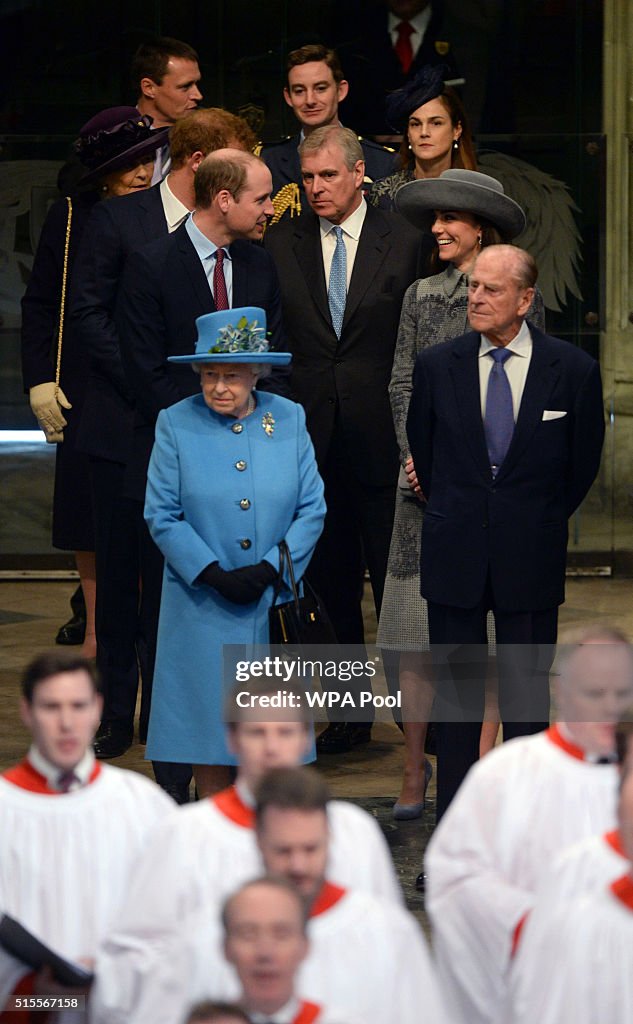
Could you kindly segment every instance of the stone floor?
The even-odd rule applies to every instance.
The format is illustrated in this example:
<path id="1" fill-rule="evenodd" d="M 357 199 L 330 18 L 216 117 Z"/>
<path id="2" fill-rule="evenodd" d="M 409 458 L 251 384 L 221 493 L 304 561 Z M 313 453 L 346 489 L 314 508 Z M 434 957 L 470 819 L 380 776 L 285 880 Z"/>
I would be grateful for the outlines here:
<path id="1" fill-rule="evenodd" d="M 391 818 L 391 806 L 398 793 L 402 758 L 402 738 L 398 729 L 388 721 L 375 725 L 372 742 L 344 757 L 323 759 L 318 763 L 336 796 L 352 799 L 374 814 L 384 831 L 392 851 L 410 909 L 424 922 L 422 898 L 415 891 L 413 881 L 421 866 L 424 848 L 432 831 L 435 791 L 433 779 L 430 784 L 427 808 L 421 820 L 398 824 Z M 17 715 L 20 670 L 32 656 L 52 645 L 57 628 L 69 615 L 68 603 L 75 582 L 0 581 L 0 646 L 3 655 L 0 670 L 0 771 L 23 755 L 28 738 Z M 568 582 L 566 605 L 562 608 L 561 625 L 572 626 L 593 622 L 617 624 L 633 636 L 633 581 L 619 579 L 573 579 Z M 113 763 L 151 775 L 151 768 L 144 758 L 144 748 L 136 743 L 126 755 Z M 366 598 L 365 611 L 367 638 L 371 642 L 375 635 L 375 617 Z"/>

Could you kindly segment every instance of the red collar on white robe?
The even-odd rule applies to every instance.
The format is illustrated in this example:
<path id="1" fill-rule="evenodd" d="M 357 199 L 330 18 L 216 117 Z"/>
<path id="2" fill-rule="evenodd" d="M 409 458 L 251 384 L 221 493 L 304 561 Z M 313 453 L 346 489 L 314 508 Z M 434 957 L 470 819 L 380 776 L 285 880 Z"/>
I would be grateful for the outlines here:
<path id="1" fill-rule="evenodd" d="M 596 763 L 587 758 L 587 753 L 581 747 L 575 744 L 563 736 L 558 726 L 554 724 L 544 732 L 549 741 L 573 758 L 579 760 L 589 763 Z"/>
<path id="2" fill-rule="evenodd" d="M 619 855 L 626 859 L 626 855 L 622 845 L 619 829 L 617 829 L 607 833 L 603 836 L 604 841 Z"/>
<path id="3" fill-rule="evenodd" d="M 292 1024 L 313 1024 L 313 1022 L 317 1022 L 321 1014 L 321 1007 L 318 1005 L 310 1002 L 304 1001 L 301 1005 L 299 1012 L 294 1019 Z"/>
<path id="4" fill-rule="evenodd" d="M 610 888 L 617 899 L 626 906 L 629 910 L 633 911 L 633 879 L 629 873 L 611 883 Z"/>
<path id="5" fill-rule="evenodd" d="M 63 796 L 73 794 L 64 794 L 50 787 L 46 778 L 33 767 L 28 759 L 24 760 L 2 774 L 4 780 L 26 791 L 43 795 Z M 101 764 L 96 760 L 87 784 L 94 783 L 101 771 Z"/>
<path id="6" fill-rule="evenodd" d="M 234 823 L 244 828 L 253 829 L 255 822 L 255 813 L 253 808 L 244 803 L 237 790 L 235 785 L 231 785 L 210 798 L 215 807 L 228 819 Z"/>
<path id="7" fill-rule="evenodd" d="M 319 893 L 315 899 L 310 910 L 309 917 L 313 918 L 322 914 L 328 911 L 340 901 L 346 893 L 346 889 L 329 882 L 325 880 Z"/>

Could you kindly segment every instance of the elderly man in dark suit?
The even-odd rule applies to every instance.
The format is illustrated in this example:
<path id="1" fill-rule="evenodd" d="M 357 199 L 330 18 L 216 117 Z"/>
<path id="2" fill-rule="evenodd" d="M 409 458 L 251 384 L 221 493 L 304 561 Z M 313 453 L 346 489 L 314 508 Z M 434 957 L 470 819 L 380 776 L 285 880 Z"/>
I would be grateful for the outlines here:
<path id="1" fill-rule="evenodd" d="M 299 220 L 285 222 L 268 230 L 265 243 L 278 268 L 282 289 L 284 322 L 288 347 L 293 352 L 291 395 L 304 406 L 321 473 L 324 479 L 327 508 L 325 526 L 308 573 L 330 612 L 340 643 L 362 643 L 364 638 L 360 602 L 363 561 L 369 569 L 376 609 L 380 611 L 392 526 L 399 460 L 388 394 L 395 342 L 404 291 L 415 277 L 419 234 L 396 214 L 387 214 L 367 205 L 362 194 L 364 171 L 363 152 L 353 131 L 334 125 L 315 130 L 299 147 L 303 179 L 310 208 Z M 318 745 L 321 751 L 337 752 L 370 738 L 370 725 L 337 723 L 328 729 Z"/>
<path id="2" fill-rule="evenodd" d="M 468 314 L 473 333 L 428 349 L 417 357 L 407 430 L 418 484 L 427 500 L 421 558 L 421 590 L 428 603 L 431 642 L 444 648 L 443 687 L 449 687 L 457 714 L 438 724 L 438 815 L 442 815 L 469 766 L 477 759 L 483 696 L 483 660 L 476 651 L 486 649 L 486 612 L 494 613 L 499 663 L 499 703 L 505 739 L 545 729 L 549 713 L 548 674 L 557 633 L 558 604 L 563 603 L 568 519 L 583 500 L 598 471 L 604 432 L 601 380 L 598 363 L 575 346 L 542 333 L 524 320 L 534 294 L 537 270 L 531 256 L 516 247 L 495 245 L 482 250 L 470 278 Z M 442 700 L 447 691 L 439 688 L 436 700 Z"/>
<path id="3" fill-rule="evenodd" d="M 147 731 L 161 579 L 146 579 L 139 594 L 139 579 L 142 541 L 147 537 L 141 509 L 123 497 L 123 480 L 132 439 L 133 399 L 122 364 L 119 337 L 114 315 L 126 257 L 134 250 L 177 229 L 194 207 L 194 176 L 206 153 L 225 147 L 248 126 L 238 118 L 218 108 L 200 109 L 181 119 L 171 132 L 172 166 L 167 178 L 153 188 L 96 205 L 88 222 L 73 290 L 72 316 L 90 367 L 78 441 L 81 450 L 89 455 L 96 527 L 97 571 L 97 660 L 105 696 L 102 723 L 94 744 L 98 758 L 118 757 L 132 744 L 139 664 L 143 685 L 139 733 L 143 742 Z M 255 143 L 251 132 L 244 148 Z M 165 771 L 173 777 L 175 768 Z"/>

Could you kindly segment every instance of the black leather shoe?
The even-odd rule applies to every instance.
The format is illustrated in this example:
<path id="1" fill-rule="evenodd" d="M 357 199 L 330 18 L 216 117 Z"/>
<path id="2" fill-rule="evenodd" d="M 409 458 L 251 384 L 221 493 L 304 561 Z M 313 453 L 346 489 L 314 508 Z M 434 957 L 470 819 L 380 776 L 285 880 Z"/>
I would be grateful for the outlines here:
<path id="1" fill-rule="evenodd" d="M 133 732 L 121 727 L 113 725 L 104 725 L 98 731 L 95 737 L 93 744 L 95 755 L 98 759 L 109 759 L 121 756 L 130 748 L 133 742 Z"/>
<path id="2" fill-rule="evenodd" d="M 417 875 L 415 882 L 415 888 L 418 892 L 425 893 L 427 874 L 423 871 Z"/>
<path id="3" fill-rule="evenodd" d="M 86 624 L 85 618 L 78 615 L 73 615 L 73 617 L 60 627 L 56 636 L 55 643 L 61 645 L 79 645 L 83 644 L 85 636 Z"/>
<path id="4" fill-rule="evenodd" d="M 331 723 L 319 736 L 316 741 L 317 754 L 337 754 L 349 752 L 353 747 L 364 743 L 368 743 L 371 739 L 371 725 L 367 725 L 355 723 Z"/>

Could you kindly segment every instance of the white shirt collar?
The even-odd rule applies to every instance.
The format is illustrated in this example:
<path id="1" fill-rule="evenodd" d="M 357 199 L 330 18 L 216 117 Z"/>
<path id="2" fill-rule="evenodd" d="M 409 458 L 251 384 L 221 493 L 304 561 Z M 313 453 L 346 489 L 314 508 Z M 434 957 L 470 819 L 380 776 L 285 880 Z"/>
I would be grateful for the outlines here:
<path id="1" fill-rule="evenodd" d="M 296 997 L 292 997 L 290 1001 L 279 1010 L 273 1014 L 262 1014 L 252 1011 L 249 1013 L 252 1024 L 268 1024 L 268 1022 L 274 1022 L 274 1024 L 292 1024 L 299 1011 L 301 1005 L 300 1002 Z"/>
<path id="2" fill-rule="evenodd" d="M 367 203 L 363 197 L 360 204 L 347 219 L 339 225 L 334 225 L 330 221 L 323 217 L 319 217 L 321 237 L 323 238 L 332 231 L 336 226 L 340 226 L 346 234 L 358 241 L 361 233 L 367 210 Z"/>
<path id="3" fill-rule="evenodd" d="M 161 199 L 169 232 L 171 233 L 179 227 L 186 218 L 190 212 L 186 206 L 174 195 L 169 186 L 169 175 L 161 181 L 159 186 Z"/>
<path id="4" fill-rule="evenodd" d="M 519 356 L 526 358 L 531 354 L 532 344 L 532 338 L 526 321 L 524 320 L 518 333 L 505 347 L 508 350 Z M 486 336 L 482 334 L 480 343 L 479 356 L 480 358 L 487 355 L 492 349 L 500 347 L 494 345 Z"/>
<path id="5" fill-rule="evenodd" d="M 390 12 L 389 14 L 388 29 L 390 33 L 394 33 L 401 22 L 406 21 L 411 25 L 415 32 L 419 33 L 423 38 L 432 17 L 432 6 L 430 3 L 426 8 L 413 17 L 408 19 L 399 17 Z"/>
<path id="6" fill-rule="evenodd" d="M 215 243 L 200 231 L 195 222 L 194 218 L 195 210 L 188 217 L 186 221 L 186 228 L 193 245 L 197 252 L 201 261 L 210 256 L 214 255 L 218 248 Z M 231 260 L 230 249 L 228 245 L 223 247 L 226 257 Z"/>
<path id="7" fill-rule="evenodd" d="M 252 792 L 246 783 L 238 777 L 235 782 L 235 788 L 238 795 L 244 804 L 246 806 L 254 810 L 256 803 L 255 798 Z"/>
<path id="8" fill-rule="evenodd" d="M 44 757 L 36 746 L 32 744 L 26 757 L 36 771 L 45 778 L 51 789 L 59 790 L 59 778 L 63 771 Z M 88 748 L 79 763 L 72 769 L 79 780 L 71 787 L 71 791 L 84 786 L 88 784 L 95 762 L 95 757 L 92 748 Z"/>

